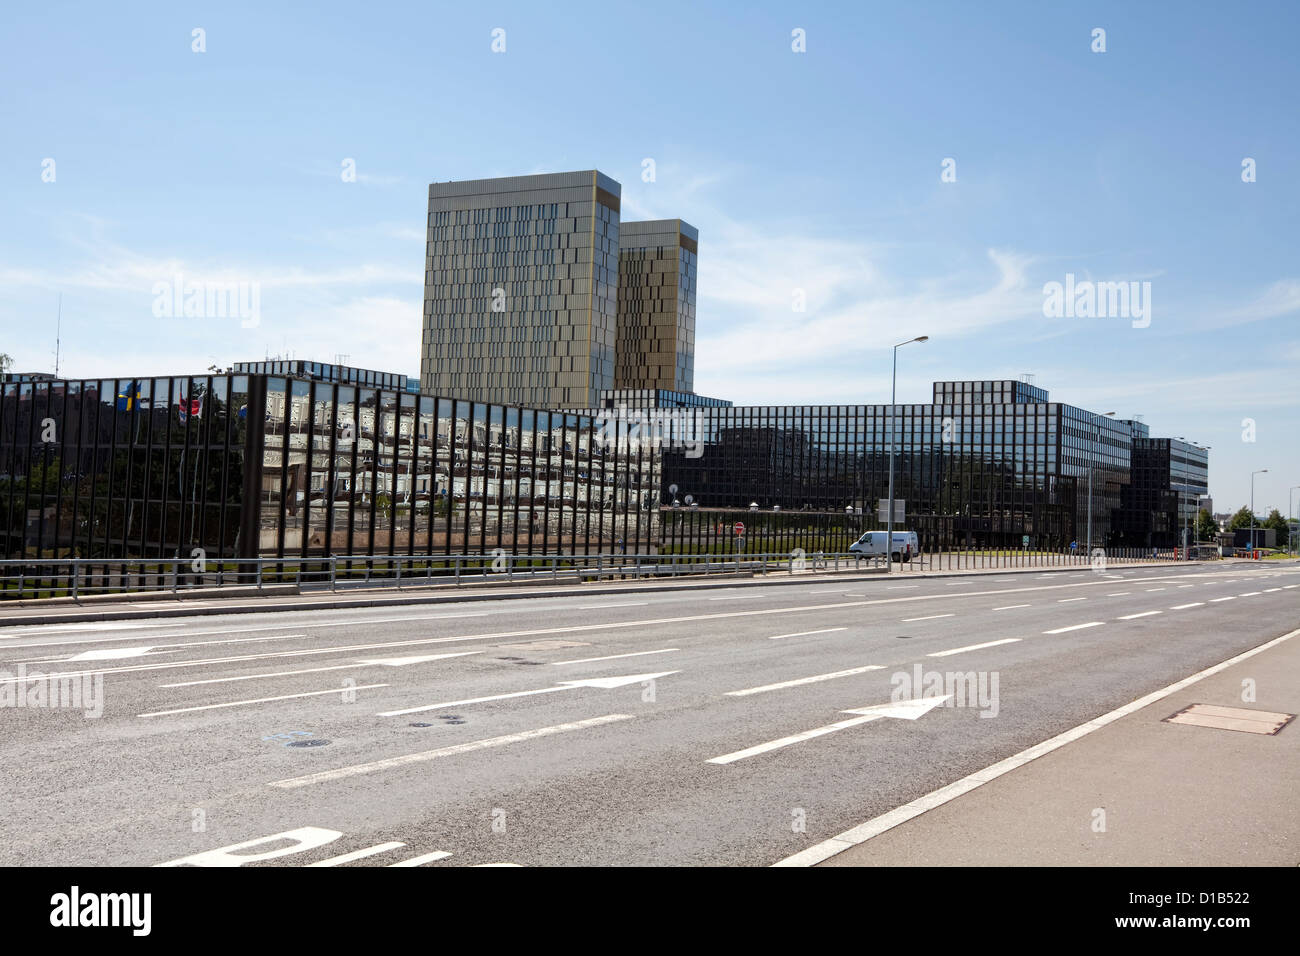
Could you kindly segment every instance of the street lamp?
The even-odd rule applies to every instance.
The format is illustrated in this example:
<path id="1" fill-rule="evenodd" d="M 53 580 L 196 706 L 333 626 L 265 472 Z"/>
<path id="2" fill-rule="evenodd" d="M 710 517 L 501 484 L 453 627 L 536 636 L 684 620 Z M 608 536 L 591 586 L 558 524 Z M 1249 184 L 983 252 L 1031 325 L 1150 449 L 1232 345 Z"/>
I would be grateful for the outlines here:
<path id="1" fill-rule="evenodd" d="M 1300 485 L 1291 487 L 1288 491 L 1288 518 L 1290 519 L 1288 523 L 1288 551 L 1294 551 L 1295 537 L 1294 533 L 1290 528 L 1290 521 L 1295 519 L 1295 513 L 1291 493 L 1296 490 L 1300 490 Z"/>
<path id="2" fill-rule="evenodd" d="M 1094 466 L 1090 464 L 1088 470 L 1088 496 L 1086 549 L 1091 556 L 1092 544 L 1091 536 L 1093 507 L 1092 496 L 1092 481 Z M 1101 428 L 1099 423 L 1095 426 L 1094 441 L 1100 443 Z M 1115 411 L 1104 413 L 1104 417 L 1112 417 L 1116 415 Z"/>
<path id="3" fill-rule="evenodd" d="M 928 341 L 928 336 L 922 335 L 893 346 L 893 368 L 891 384 L 891 406 L 889 454 L 887 534 L 885 555 L 887 573 L 892 573 L 892 557 L 894 502 L 894 454 L 896 423 L 896 384 L 897 350 L 904 345 L 915 342 L 922 343 Z"/>
<path id="4" fill-rule="evenodd" d="M 1251 514 L 1249 547 L 1253 554 L 1255 547 L 1254 531 L 1255 527 L 1254 494 L 1254 485 L 1255 475 L 1262 473 L 1267 473 L 1269 469 L 1263 469 L 1252 472 L 1251 477 L 1250 510 Z"/>

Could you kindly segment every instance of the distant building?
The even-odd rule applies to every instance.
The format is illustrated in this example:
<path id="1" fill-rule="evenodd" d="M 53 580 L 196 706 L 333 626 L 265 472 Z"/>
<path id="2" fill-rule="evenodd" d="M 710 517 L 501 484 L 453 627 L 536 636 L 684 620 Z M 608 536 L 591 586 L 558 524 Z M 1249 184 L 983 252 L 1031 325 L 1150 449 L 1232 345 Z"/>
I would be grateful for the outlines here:
<path id="1" fill-rule="evenodd" d="M 698 241 L 698 230 L 679 219 L 620 223 L 619 245 L 617 331 L 615 389 L 653 389 L 690 393 L 693 389 Z"/>

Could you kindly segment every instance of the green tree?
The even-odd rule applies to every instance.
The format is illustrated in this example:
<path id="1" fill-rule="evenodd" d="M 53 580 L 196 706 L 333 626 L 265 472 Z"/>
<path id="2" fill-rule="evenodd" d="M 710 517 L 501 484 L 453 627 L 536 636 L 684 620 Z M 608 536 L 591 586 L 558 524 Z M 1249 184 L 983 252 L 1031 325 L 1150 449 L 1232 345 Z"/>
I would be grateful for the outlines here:
<path id="1" fill-rule="evenodd" d="M 1219 533 L 1219 528 L 1211 513 L 1205 509 L 1200 509 L 1196 519 L 1196 536 L 1198 541 L 1213 541 Z"/>
<path id="2" fill-rule="evenodd" d="M 1257 516 L 1253 516 L 1249 507 L 1243 506 L 1233 515 L 1229 523 L 1229 530 L 1239 530 L 1248 529 L 1253 525 L 1258 528 L 1261 524 Z"/>
<path id="3" fill-rule="evenodd" d="M 1273 508 L 1265 520 L 1261 523 L 1261 527 L 1273 529 L 1276 533 L 1276 540 L 1279 546 L 1285 546 L 1289 529 L 1286 519 L 1277 508 Z"/>

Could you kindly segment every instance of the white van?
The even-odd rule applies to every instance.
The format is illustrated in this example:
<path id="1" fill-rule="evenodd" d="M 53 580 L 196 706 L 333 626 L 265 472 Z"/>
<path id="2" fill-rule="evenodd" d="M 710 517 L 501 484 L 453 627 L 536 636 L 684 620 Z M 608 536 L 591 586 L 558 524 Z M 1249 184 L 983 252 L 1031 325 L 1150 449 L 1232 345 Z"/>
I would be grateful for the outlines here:
<path id="1" fill-rule="evenodd" d="M 885 555 L 888 531 L 871 531 L 863 534 L 849 549 L 850 553 L 866 556 Z M 891 550 L 891 559 L 895 561 L 908 561 L 920 551 L 916 532 L 896 531 L 893 534 L 893 546 Z"/>

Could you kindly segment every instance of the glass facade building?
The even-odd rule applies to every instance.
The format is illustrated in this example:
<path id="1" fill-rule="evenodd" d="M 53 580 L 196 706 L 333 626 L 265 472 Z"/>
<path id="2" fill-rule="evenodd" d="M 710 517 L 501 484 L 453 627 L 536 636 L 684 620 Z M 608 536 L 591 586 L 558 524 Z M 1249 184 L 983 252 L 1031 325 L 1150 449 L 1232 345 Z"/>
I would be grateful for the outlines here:
<path id="1" fill-rule="evenodd" d="M 576 553 L 652 550 L 658 534 L 658 455 L 619 423 L 600 432 L 590 416 L 442 398 L 397 390 L 283 376 L 219 374 L 215 376 L 5 383 L 0 394 L 0 505 L 6 512 L 3 558 L 176 558 L 202 547 L 208 558 L 371 554 Z"/>
<path id="2" fill-rule="evenodd" d="M 690 393 L 693 389 L 698 239 L 698 229 L 678 219 L 620 223 L 619 245 L 617 327 L 615 382 L 616 389 L 654 389 Z"/>
<path id="3" fill-rule="evenodd" d="M 621 185 L 596 170 L 577 172 L 431 184 L 429 191 L 420 390 L 424 393 L 542 408 L 593 407 L 600 391 L 614 385 Z"/>

